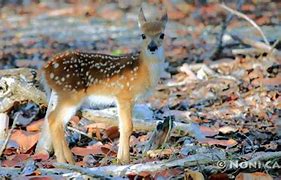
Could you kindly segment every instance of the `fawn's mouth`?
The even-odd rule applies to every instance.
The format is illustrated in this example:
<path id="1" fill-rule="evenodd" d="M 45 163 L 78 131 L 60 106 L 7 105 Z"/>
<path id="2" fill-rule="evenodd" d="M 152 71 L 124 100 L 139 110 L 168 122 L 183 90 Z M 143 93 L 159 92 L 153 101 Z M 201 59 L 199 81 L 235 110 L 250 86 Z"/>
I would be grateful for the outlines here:
<path id="1" fill-rule="evenodd" d="M 157 50 L 149 50 L 149 53 L 152 54 L 156 54 Z"/>
<path id="2" fill-rule="evenodd" d="M 149 50 L 149 49 L 145 52 L 149 55 L 153 55 L 153 56 L 158 53 L 158 50 Z"/>

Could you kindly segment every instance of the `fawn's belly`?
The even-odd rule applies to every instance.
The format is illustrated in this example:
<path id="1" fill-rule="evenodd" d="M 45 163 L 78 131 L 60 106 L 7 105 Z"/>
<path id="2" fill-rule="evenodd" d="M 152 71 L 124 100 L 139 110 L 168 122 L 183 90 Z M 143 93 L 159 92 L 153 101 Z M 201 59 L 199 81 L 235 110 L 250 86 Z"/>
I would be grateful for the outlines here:
<path id="1" fill-rule="evenodd" d="M 88 106 L 88 105 L 92 107 L 93 106 L 109 106 L 115 104 L 116 100 L 117 99 L 113 96 L 108 96 L 96 95 L 92 95 L 90 96 L 85 99 L 83 104 Z"/>

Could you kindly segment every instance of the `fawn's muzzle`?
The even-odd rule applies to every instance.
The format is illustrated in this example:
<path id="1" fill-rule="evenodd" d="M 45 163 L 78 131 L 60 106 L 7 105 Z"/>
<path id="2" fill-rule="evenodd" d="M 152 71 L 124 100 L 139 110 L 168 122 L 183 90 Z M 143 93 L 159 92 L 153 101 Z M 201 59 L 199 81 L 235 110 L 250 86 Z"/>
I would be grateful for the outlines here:
<path id="1" fill-rule="evenodd" d="M 155 52 L 158 48 L 155 42 L 153 41 L 151 41 L 148 46 L 148 50 L 152 51 L 150 52 Z"/>

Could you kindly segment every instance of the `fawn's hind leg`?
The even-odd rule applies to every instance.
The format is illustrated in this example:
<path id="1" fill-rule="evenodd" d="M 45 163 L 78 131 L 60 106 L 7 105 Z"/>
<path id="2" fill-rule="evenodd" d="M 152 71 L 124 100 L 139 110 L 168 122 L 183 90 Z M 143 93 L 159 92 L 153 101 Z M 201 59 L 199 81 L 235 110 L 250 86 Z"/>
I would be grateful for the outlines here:
<path id="1" fill-rule="evenodd" d="M 56 157 L 58 162 L 67 162 L 73 164 L 74 164 L 73 156 L 69 148 L 65 138 L 64 126 L 64 122 L 68 122 L 73 115 L 75 115 L 76 112 L 78 108 L 77 106 L 72 106 L 68 104 L 63 103 L 59 103 L 55 109 L 55 110 L 51 112 L 48 119 L 49 121 L 49 125 L 52 142 L 55 154 Z"/>
<path id="2" fill-rule="evenodd" d="M 35 152 L 38 153 L 47 153 L 47 154 L 52 152 L 53 151 L 52 140 L 49 128 L 49 123 L 48 119 L 51 112 L 54 111 L 55 107 L 56 107 L 58 102 L 57 103 L 58 97 L 55 91 L 52 91 L 48 106 L 48 107 L 44 120 L 41 130 L 41 133 L 39 141 L 36 146 L 36 148 Z M 68 122 L 64 122 L 64 126 L 66 123 Z"/>

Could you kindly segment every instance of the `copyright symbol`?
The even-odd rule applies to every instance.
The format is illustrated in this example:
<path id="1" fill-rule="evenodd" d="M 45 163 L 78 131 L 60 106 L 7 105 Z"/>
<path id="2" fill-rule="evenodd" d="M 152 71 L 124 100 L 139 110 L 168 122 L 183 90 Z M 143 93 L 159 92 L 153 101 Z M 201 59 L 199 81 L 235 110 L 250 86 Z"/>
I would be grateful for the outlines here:
<path id="1" fill-rule="evenodd" d="M 223 161 L 218 161 L 216 165 L 217 165 L 217 167 L 222 169 L 226 167 L 226 163 Z"/>

